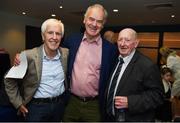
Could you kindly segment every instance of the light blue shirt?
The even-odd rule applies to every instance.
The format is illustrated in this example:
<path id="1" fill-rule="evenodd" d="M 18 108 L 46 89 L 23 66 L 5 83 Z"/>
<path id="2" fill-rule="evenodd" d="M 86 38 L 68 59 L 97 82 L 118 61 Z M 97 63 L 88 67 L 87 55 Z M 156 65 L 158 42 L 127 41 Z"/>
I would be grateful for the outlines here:
<path id="1" fill-rule="evenodd" d="M 42 74 L 40 84 L 34 96 L 34 98 L 42 98 L 55 97 L 62 94 L 63 93 L 65 89 L 64 84 L 64 80 L 65 80 L 63 68 L 62 64 L 60 60 L 61 55 L 58 49 L 57 51 L 57 55 L 53 58 L 52 59 L 48 58 L 48 57 L 45 52 L 44 47 L 43 48 L 43 57 L 42 70 Z"/>

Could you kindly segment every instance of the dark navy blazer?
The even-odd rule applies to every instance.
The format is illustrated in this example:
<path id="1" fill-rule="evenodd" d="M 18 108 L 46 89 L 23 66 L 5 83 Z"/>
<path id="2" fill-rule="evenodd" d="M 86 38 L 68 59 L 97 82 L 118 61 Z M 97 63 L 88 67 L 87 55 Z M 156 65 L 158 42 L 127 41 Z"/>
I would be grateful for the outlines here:
<path id="1" fill-rule="evenodd" d="M 100 72 L 99 89 L 99 95 L 98 95 L 100 106 L 101 113 L 103 113 L 105 108 L 104 106 L 105 98 L 105 89 L 108 82 L 108 79 L 112 68 L 115 62 L 115 58 L 117 58 L 118 52 L 117 47 L 111 43 L 104 39 L 102 39 L 102 56 Z M 83 34 L 74 34 L 66 39 L 62 42 L 62 46 L 63 46 L 69 49 L 69 56 L 68 63 L 67 76 L 69 84 L 69 88 L 70 86 L 70 85 L 72 73 L 73 66 L 77 52 L 82 40 L 83 36 Z"/>

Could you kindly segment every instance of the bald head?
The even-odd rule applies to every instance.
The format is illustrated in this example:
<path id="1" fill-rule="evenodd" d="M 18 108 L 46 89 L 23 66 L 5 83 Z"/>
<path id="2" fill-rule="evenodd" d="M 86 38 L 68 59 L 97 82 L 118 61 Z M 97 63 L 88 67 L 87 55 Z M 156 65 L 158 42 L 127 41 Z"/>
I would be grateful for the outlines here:
<path id="1" fill-rule="evenodd" d="M 138 39 L 137 38 L 137 34 L 136 31 L 131 28 L 126 28 L 122 30 L 121 30 L 119 34 L 119 36 L 122 35 L 130 35 L 127 37 L 129 37 L 134 40 Z"/>
<path id="2" fill-rule="evenodd" d="M 120 31 L 117 42 L 119 51 L 122 56 L 125 57 L 129 55 L 135 50 L 138 45 L 139 41 L 137 38 L 137 34 L 136 31 L 130 28 L 126 28 L 124 29 L 121 31 Z"/>

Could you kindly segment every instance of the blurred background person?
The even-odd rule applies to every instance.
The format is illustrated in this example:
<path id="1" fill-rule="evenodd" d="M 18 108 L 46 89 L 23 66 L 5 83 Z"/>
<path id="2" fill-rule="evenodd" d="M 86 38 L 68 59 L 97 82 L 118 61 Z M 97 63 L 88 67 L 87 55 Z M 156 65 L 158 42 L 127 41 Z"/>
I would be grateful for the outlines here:
<path id="1" fill-rule="evenodd" d="M 115 33 L 113 31 L 109 30 L 105 32 L 103 36 L 103 38 L 114 44 L 115 42 L 116 44 Z"/>
<path id="2" fill-rule="evenodd" d="M 160 48 L 160 53 L 162 56 L 162 57 L 166 63 L 166 66 L 169 68 L 173 71 L 173 76 L 174 80 L 171 91 L 172 108 L 172 119 L 176 121 L 180 121 L 180 93 L 180 56 L 177 55 L 175 50 L 173 50 L 165 46 L 164 46 Z"/>
<path id="3" fill-rule="evenodd" d="M 161 76 L 164 87 L 164 91 L 165 91 L 167 99 L 168 98 L 170 98 L 171 94 L 171 90 L 173 82 L 173 73 L 171 69 L 165 66 L 163 66 L 160 71 L 161 71 Z"/>
<path id="4" fill-rule="evenodd" d="M 176 96 L 179 97 L 180 95 L 180 57 L 177 55 L 175 50 L 170 49 L 167 47 L 161 47 L 160 49 L 160 53 L 162 56 L 164 60 L 165 58 L 166 66 L 172 70 L 174 74 L 173 73 L 174 77 L 174 82 L 172 88 L 171 94 L 172 96 Z"/>
<path id="5" fill-rule="evenodd" d="M 162 65 L 160 72 L 161 70 L 161 76 L 164 87 L 165 95 L 164 102 L 159 108 L 158 106 L 157 112 L 157 116 L 158 120 L 159 120 L 163 122 L 172 121 L 172 115 L 171 100 L 171 92 L 173 77 L 173 73 L 170 68 L 169 68 L 164 65 L 163 67 Z"/>

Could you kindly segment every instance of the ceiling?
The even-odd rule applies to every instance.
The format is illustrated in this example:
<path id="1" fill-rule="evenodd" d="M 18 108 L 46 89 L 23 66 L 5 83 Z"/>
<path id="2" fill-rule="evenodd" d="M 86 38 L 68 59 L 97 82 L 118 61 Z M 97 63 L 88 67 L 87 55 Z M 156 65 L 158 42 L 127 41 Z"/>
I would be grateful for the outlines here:
<path id="1" fill-rule="evenodd" d="M 83 16 L 83 15 L 87 8 L 89 6 L 96 3 L 102 4 L 106 9 L 108 11 L 108 15 L 107 26 L 134 25 L 169 25 L 180 24 L 180 0 L 1 0 L 0 9 L 0 11 L 2 11 L 19 15 L 24 16 L 32 17 L 37 19 L 41 19 L 43 20 L 51 17 L 51 14 L 56 14 L 56 18 L 61 19 L 66 25 L 66 23 L 78 25 L 76 24 L 82 24 Z M 116 13 L 113 12 L 113 9 L 117 9 L 120 10 Z M 22 15 L 23 10 L 25 13 L 26 11 L 26 15 Z M 176 16 L 173 18 L 171 17 L 172 14 Z M 62 10 L 61 8 L 60 10 L 59 6 L 63 6 Z"/>

